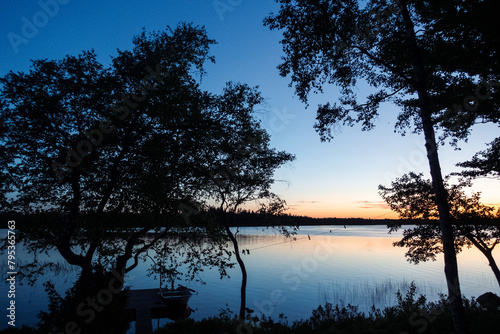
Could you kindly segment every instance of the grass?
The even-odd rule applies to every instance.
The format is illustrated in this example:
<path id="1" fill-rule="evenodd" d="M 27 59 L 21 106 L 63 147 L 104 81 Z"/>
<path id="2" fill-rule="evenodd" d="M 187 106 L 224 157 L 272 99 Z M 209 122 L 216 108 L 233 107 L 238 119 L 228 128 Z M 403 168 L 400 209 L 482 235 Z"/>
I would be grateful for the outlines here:
<path id="1" fill-rule="evenodd" d="M 209 333 L 290 334 L 330 333 L 337 334 L 357 333 L 364 334 L 375 334 L 404 333 L 413 334 L 432 333 L 449 334 L 454 333 L 449 310 L 446 301 L 443 296 L 437 302 L 428 302 L 423 295 L 416 297 L 416 285 L 411 283 L 405 295 L 400 292 L 396 294 L 397 304 L 380 310 L 373 307 L 368 313 L 360 312 L 357 306 L 347 305 L 335 305 L 328 303 L 313 310 L 313 315 L 309 319 L 296 321 L 290 323 L 282 314 L 277 322 L 269 318 L 259 318 L 248 316 L 244 322 L 233 316 L 228 312 L 222 312 L 219 316 L 196 321 L 192 319 L 187 319 L 168 324 L 156 331 L 157 334 L 176 333 L 211 334 Z M 471 333 L 497 333 L 500 326 L 500 310 L 483 310 L 474 299 L 470 300 L 465 299 L 465 307 Z"/>
<path id="2" fill-rule="evenodd" d="M 396 291 L 403 291 L 407 289 L 410 284 L 407 280 L 403 280 L 386 279 L 382 282 L 337 282 L 333 282 L 328 286 L 318 288 L 318 293 L 320 297 L 321 304 L 327 304 L 327 303 L 343 305 L 349 304 L 358 306 L 362 310 L 366 312 L 370 310 L 373 304 L 379 307 L 386 307 L 397 303 Z M 421 283 L 416 291 L 422 294 L 433 300 L 438 300 L 442 290 L 435 286 Z"/>

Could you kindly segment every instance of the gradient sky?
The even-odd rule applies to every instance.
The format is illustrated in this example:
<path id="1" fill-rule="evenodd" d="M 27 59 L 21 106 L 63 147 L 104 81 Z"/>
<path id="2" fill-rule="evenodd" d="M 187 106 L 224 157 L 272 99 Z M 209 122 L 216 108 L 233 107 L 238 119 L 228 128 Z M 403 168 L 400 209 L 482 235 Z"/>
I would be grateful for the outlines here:
<path id="1" fill-rule="evenodd" d="M 74 55 L 93 48 L 103 64 L 107 65 L 118 49 L 126 50 L 132 47 L 132 37 L 140 33 L 143 26 L 147 31 L 164 30 L 168 24 L 174 28 L 181 20 L 206 27 L 209 37 L 219 42 L 211 48 L 211 54 L 216 57 L 216 64 L 207 66 L 207 76 L 203 79 L 202 88 L 219 94 L 227 81 L 240 82 L 259 87 L 268 104 L 262 108 L 262 125 L 272 136 L 272 146 L 296 154 L 296 161 L 278 170 L 274 177 L 280 180 L 273 190 L 288 202 L 290 214 L 330 217 L 397 218 L 382 201 L 377 191 L 378 184 L 389 185 L 391 180 L 409 171 L 423 172 L 429 178 L 429 170 L 421 135 L 401 135 L 393 132 L 398 110 L 393 105 L 383 105 L 376 128 L 369 132 L 362 132 L 359 126 L 342 129 L 331 143 L 322 143 L 313 128 L 317 104 L 338 100 L 338 92 L 334 87 L 326 89 L 324 94 L 310 96 L 310 106 L 307 110 L 294 94 L 293 88 L 288 87 L 289 79 L 280 77 L 276 68 L 283 54 L 279 42 L 282 33 L 263 27 L 262 20 L 272 11 L 277 11 L 277 5 L 272 0 L 230 0 L 204 1 L 200 0 L 90 1 L 49 0 L 33 1 L 3 0 L 0 18 L 0 75 L 4 76 L 9 71 L 28 71 L 32 59 L 60 59 L 69 54 Z M 474 129 L 468 143 L 462 143 L 460 152 L 446 146 L 440 148 L 440 156 L 444 175 L 459 170 L 454 164 L 471 158 L 474 153 L 485 148 L 498 134 L 498 126 L 482 125 Z M 474 190 L 481 192 L 484 204 L 500 205 L 500 181 L 483 179 L 474 183 Z M 24 38 L 21 43 L 11 43 L 14 35 Z M 359 86 L 359 96 L 364 96 L 365 87 Z M 27 27 L 35 22 L 35 31 Z"/>

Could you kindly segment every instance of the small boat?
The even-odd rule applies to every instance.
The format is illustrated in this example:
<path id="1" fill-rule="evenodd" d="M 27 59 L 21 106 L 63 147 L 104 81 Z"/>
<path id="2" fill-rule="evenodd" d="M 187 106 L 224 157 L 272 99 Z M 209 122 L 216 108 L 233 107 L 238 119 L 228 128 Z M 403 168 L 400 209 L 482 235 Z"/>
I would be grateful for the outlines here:
<path id="1" fill-rule="evenodd" d="M 192 295 L 197 295 L 196 291 L 180 285 L 175 289 L 161 289 L 158 293 L 163 302 L 168 305 L 187 305 L 189 300 Z"/>

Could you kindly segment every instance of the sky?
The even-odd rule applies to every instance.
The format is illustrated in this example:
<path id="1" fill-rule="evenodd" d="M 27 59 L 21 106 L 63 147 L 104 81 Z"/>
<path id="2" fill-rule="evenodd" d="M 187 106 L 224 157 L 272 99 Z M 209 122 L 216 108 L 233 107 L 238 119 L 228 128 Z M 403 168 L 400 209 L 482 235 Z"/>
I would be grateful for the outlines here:
<path id="1" fill-rule="evenodd" d="M 364 133 L 359 126 L 341 128 L 331 142 L 322 142 L 314 127 L 317 105 L 338 100 L 339 94 L 335 87 L 327 87 L 324 93 L 310 96 L 308 109 L 295 95 L 293 87 L 289 87 L 289 78 L 280 77 L 277 68 L 283 55 L 280 43 L 281 32 L 268 30 L 261 22 L 272 11 L 277 12 L 278 5 L 272 0 L 201 0 L 89 1 L 53 0 L 27 1 L 3 0 L 0 15 L 0 77 L 10 72 L 27 72 L 33 59 L 61 59 L 67 55 L 76 55 L 85 50 L 95 49 L 101 63 L 109 65 L 111 57 L 117 55 L 117 49 L 123 50 L 132 49 L 132 38 L 144 28 L 148 31 L 165 30 L 167 26 L 174 27 L 180 22 L 190 22 L 206 28 L 209 38 L 217 40 L 210 52 L 216 59 L 216 63 L 206 65 L 207 74 L 202 80 L 202 88 L 214 93 L 221 93 L 226 82 L 232 81 L 257 86 L 267 102 L 259 110 L 262 126 L 271 134 L 271 146 L 296 155 L 296 160 L 277 170 L 273 190 L 287 202 L 290 214 L 324 217 L 398 218 L 384 203 L 378 193 L 378 185 L 388 185 L 397 177 L 410 171 L 421 172 L 430 177 L 422 135 L 410 134 L 403 136 L 393 131 L 398 110 L 394 105 L 382 105 L 375 129 Z M 498 134 L 498 126 L 478 125 L 472 132 L 467 143 L 461 143 L 459 152 L 448 146 L 439 147 L 443 175 L 460 170 L 455 164 L 469 159 L 477 152 L 484 149 Z M 476 180 L 472 190 L 482 192 L 482 203 L 500 206 L 500 181 L 488 179 Z M 359 85 L 359 96 L 365 96 L 366 87 Z"/>

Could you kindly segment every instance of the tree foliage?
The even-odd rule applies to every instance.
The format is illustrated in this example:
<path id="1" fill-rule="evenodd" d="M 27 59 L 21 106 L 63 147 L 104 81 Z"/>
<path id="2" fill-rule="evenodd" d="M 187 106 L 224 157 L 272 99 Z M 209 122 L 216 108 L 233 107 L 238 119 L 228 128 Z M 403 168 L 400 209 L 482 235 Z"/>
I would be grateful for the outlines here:
<path id="1" fill-rule="evenodd" d="M 241 319 L 245 319 L 246 307 L 246 294 L 247 274 L 245 266 L 241 257 L 236 234 L 231 231 L 230 226 L 234 226 L 236 214 L 246 204 L 253 202 L 260 206 L 259 211 L 261 215 L 269 214 L 274 215 L 281 214 L 285 209 L 285 201 L 281 199 L 275 194 L 271 192 L 271 186 L 275 182 L 274 173 L 277 169 L 288 162 L 292 161 L 295 157 L 287 152 L 274 150 L 270 146 L 270 136 L 260 126 L 257 120 L 252 115 L 256 106 L 263 103 L 263 99 L 256 90 L 244 85 L 228 84 L 221 97 L 219 104 L 222 116 L 221 123 L 224 124 L 220 136 L 223 140 L 221 149 L 217 151 L 209 170 L 208 180 L 210 195 L 216 206 L 214 212 L 220 225 L 224 230 L 231 241 L 234 249 L 234 254 L 242 272 L 241 300 L 239 315 Z"/>
<path id="2" fill-rule="evenodd" d="M 234 213 L 246 203 L 260 200 L 263 206 L 267 207 L 267 201 L 283 203 L 276 195 L 271 192 L 271 186 L 276 181 L 273 177 L 274 172 L 283 165 L 294 160 L 294 156 L 284 151 L 278 151 L 270 147 L 270 135 L 260 127 L 258 122 L 252 115 L 257 105 L 262 104 L 264 100 L 257 91 L 247 86 L 241 85 L 228 84 L 219 103 L 221 109 L 223 128 L 221 135 L 223 141 L 222 148 L 217 153 L 209 170 L 210 194 L 222 211 Z"/>
<path id="3" fill-rule="evenodd" d="M 500 72 L 498 65 L 498 37 L 492 33 L 499 18 L 498 2 L 474 0 L 457 1 L 451 0 L 437 2 L 406 0 L 391 1 L 383 0 L 360 1 L 320 0 L 277 0 L 281 5 L 278 13 L 265 18 L 265 22 L 270 28 L 283 30 L 283 63 L 278 67 L 282 76 L 291 75 L 291 83 L 300 99 L 307 103 L 309 93 L 322 93 L 325 85 L 336 84 L 340 91 L 338 103 L 328 103 L 318 106 L 315 128 L 323 140 L 332 140 L 336 127 L 361 123 L 363 131 L 373 128 L 383 103 L 391 102 L 401 108 L 395 128 L 404 135 L 409 128 L 418 133 L 423 131 L 440 222 L 445 262 L 445 269 L 455 329 L 458 333 L 468 333 L 458 281 L 458 269 L 453 244 L 452 224 L 436 145 L 449 138 L 454 146 L 461 139 L 466 140 L 472 126 L 479 122 L 499 123 L 499 93 L 498 89 Z M 358 97 L 358 83 L 359 79 L 371 87 L 364 100 Z M 436 138 L 436 128 L 441 130 L 441 136 Z M 477 23 L 477 15 L 484 17 Z M 451 285 L 457 283 L 457 290 Z"/>
<path id="4" fill-rule="evenodd" d="M 229 265 L 227 252 L 222 251 L 227 241 L 218 224 L 207 215 L 196 215 L 214 196 L 214 175 L 239 154 L 239 164 L 232 166 L 238 178 L 232 179 L 229 187 L 236 186 L 254 196 L 253 189 L 262 189 L 254 199 L 268 197 L 274 169 L 281 165 L 276 159 L 289 160 L 291 155 L 271 149 L 268 136 L 253 117 L 254 107 L 262 101 L 258 90 L 243 84 L 228 84 L 220 95 L 199 88 L 206 62 L 215 62 L 208 49 L 216 42 L 207 37 L 205 29 L 184 23 L 171 30 L 149 33 L 143 32 L 134 38 L 132 50 L 119 50 L 108 67 L 100 63 L 94 51 L 86 51 L 77 56 L 67 56 L 61 60 L 35 60 L 29 72 L 9 73 L 0 79 L 0 142 L 2 194 L 9 194 L 2 203 L 2 211 L 23 213 L 29 221 L 39 221 L 26 240 L 31 251 L 56 247 L 68 263 L 79 266 L 90 275 L 96 262 L 110 270 L 114 267 L 120 273 L 132 270 L 146 253 L 163 238 L 177 236 L 187 229 L 192 234 L 210 233 L 213 242 L 212 247 L 200 245 L 198 241 L 175 247 L 164 241 L 162 250 L 169 251 L 172 264 L 189 266 L 189 278 L 203 265 L 217 266 L 224 274 L 224 266 Z M 243 141 L 247 135 L 256 139 L 254 146 Z M 185 261 L 176 261 L 175 255 L 183 255 Z M 35 264 L 34 273 L 44 269 Z"/>
<path id="5" fill-rule="evenodd" d="M 409 261 L 416 264 L 430 260 L 436 260 L 436 255 L 443 252 L 440 231 L 438 221 L 439 216 L 433 193 L 432 181 L 424 179 L 422 174 L 411 173 L 406 174 L 392 182 L 390 187 L 379 186 L 379 193 L 393 211 L 397 212 L 401 220 L 398 224 L 391 227 L 391 232 L 400 228 L 404 222 L 417 223 L 415 227 L 405 228 L 402 239 L 393 244 L 396 246 L 409 248 L 406 254 Z M 500 241 L 500 209 L 480 203 L 480 193 L 476 192 L 468 196 L 463 188 L 471 184 L 464 182 L 456 184 L 450 184 L 446 182 L 450 207 L 450 212 L 454 222 L 454 236 L 456 252 L 460 252 L 463 247 L 475 247 L 485 255 L 500 285 L 500 272 L 492 255 L 493 250 Z"/>
<path id="6" fill-rule="evenodd" d="M 339 103 L 327 103 L 318 107 L 316 128 L 323 140 L 332 139 L 337 126 L 361 123 L 363 131 L 374 127 L 381 103 L 392 102 L 401 108 L 395 130 L 405 133 L 409 128 L 416 132 L 422 131 L 416 87 L 410 54 L 401 50 L 407 50 L 403 20 L 398 4 L 384 0 L 376 0 L 365 2 L 320 0 L 311 2 L 300 0 L 292 1 L 282 0 L 279 14 L 272 14 L 264 21 L 270 28 L 284 30 L 282 43 L 285 56 L 278 68 L 282 76 L 290 76 L 299 97 L 306 102 L 310 93 L 322 93 L 324 84 L 336 84 L 340 91 Z M 499 18 L 498 3 L 494 1 L 459 1 L 450 0 L 437 2 L 425 1 L 407 1 L 416 31 L 417 42 L 425 65 L 429 98 L 433 114 L 433 123 L 443 130 L 441 141 L 448 137 L 466 140 L 472 125 L 478 122 L 499 122 L 499 96 L 498 88 L 500 77 L 498 36 L 493 34 L 494 24 Z M 363 80 L 375 89 L 362 102 L 357 93 L 358 80 Z M 462 101 L 469 96 L 475 97 L 476 92 L 481 99 L 470 100 L 463 106 Z"/>
<path id="7" fill-rule="evenodd" d="M 113 287 L 116 283 L 112 284 L 116 278 L 109 273 L 103 272 L 103 268 L 96 268 L 96 270 L 90 277 L 80 277 L 72 288 L 68 289 L 64 297 L 57 292 L 53 283 L 49 282 L 44 283 L 45 289 L 48 294 L 49 300 L 48 311 L 42 311 L 38 314 L 39 322 L 37 325 L 37 333 L 65 333 L 70 328 L 75 332 L 100 332 L 113 333 L 117 334 L 126 332 L 130 327 L 130 316 L 127 312 L 127 290 L 118 292 L 119 290 L 110 291 L 110 286 Z"/>
<path id="8" fill-rule="evenodd" d="M 209 45 L 215 43 L 206 37 L 204 30 L 187 25 L 181 25 L 174 31 L 148 34 L 144 33 L 134 39 L 133 51 L 119 51 L 119 55 L 112 59 L 112 68 L 104 68 L 93 51 L 85 52 L 78 56 L 68 56 L 60 61 L 36 60 L 29 73 L 9 73 L 2 80 L 1 99 L 5 106 L 1 111 L 8 130 L 3 139 L 6 149 L 11 156 L 11 164 L 7 166 L 17 195 L 11 202 L 11 209 L 28 213 L 66 210 L 70 214 L 98 212 L 144 212 L 154 210 L 149 206 L 156 205 L 159 211 L 177 209 L 174 201 L 190 195 L 194 190 L 178 175 L 181 171 L 189 176 L 197 166 L 187 169 L 194 149 L 201 153 L 204 142 L 199 140 L 197 145 L 190 145 L 203 135 L 212 122 L 203 122 L 210 118 L 209 96 L 199 89 L 197 81 L 191 74 L 193 68 L 203 72 L 203 62 L 213 59 L 208 55 Z M 158 193 L 157 201 L 152 201 L 152 188 L 170 184 L 162 189 L 171 193 Z M 160 166 L 169 168 L 167 173 L 152 168 Z"/>
<path id="9" fill-rule="evenodd" d="M 491 146 L 486 150 L 482 151 L 475 154 L 470 161 L 468 161 L 457 164 L 457 166 L 462 167 L 467 169 L 457 174 L 464 176 L 469 179 L 481 177 L 490 177 L 498 179 L 500 178 L 500 138 L 496 138 L 494 141 L 489 144 Z"/>
<path id="10" fill-rule="evenodd" d="M 4 209 L 29 215 L 43 214 L 43 219 L 56 222 L 44 238 L 35 238 L 34 248 L 42 249 L 53 244 L 68 262 L 90 272 L 95 252 L 106 253 L 105 246 L 107 227 L 119 217 L 140 215 L 135 225 L 145 227 L 138 232 L 132 229 L 116 260 L 116 266 L 123 271 L 128 260 L 149 247 L 141 238 L 149 228 L 156 226 L 181 226 L 185 224 L 179 212 L 179 204 L 200 201 L 201 191 L 199 178 L 209 158 L 205 153 L 214 145 L 214 131 L 220 126 L 213 112 L 217 98 L 200 89 L 198 75 L 204 75 L 204 62 L 214 60 L 208 53 L 209 45 L 216 43 L 207 37 L 204 29 L 181 23 L 175 30 L 169 28 L 164 32 L 143 33 L 133 39 L 134 46 L 131 51 L 119 51 L 108 69 L 98 62 L 96 52 L 88 51 L 76 56 L 68 56 L 59 61 L 35 60 L 27 73 L 9 73 L 1 79 L 0 99 L 2 106 L 1 114 L 4 121 L 1 142 L 6 164 L 2 164 L 2 172 L 7 173 L 9 182 L 1 184 L 3 192 L 11 192 Z"/>

